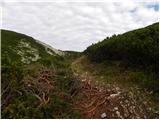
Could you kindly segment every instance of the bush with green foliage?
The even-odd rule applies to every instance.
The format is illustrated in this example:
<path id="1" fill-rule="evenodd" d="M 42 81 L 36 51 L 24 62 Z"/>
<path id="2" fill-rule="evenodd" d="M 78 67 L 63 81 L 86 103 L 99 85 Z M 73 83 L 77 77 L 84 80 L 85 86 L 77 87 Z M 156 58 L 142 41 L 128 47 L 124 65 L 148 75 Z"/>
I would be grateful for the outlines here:
<path id="1" fill-rule="evenodd" d="M 142 71 L 142 74 L 138 74 L 139 78 L 137 81 L 138 84 L 142 84 L 147 88 L 153 90 L 156 94 L 159 90 L 158 89 L 159 82 L 158 78 L 159 74 L 159 23 L 155 23 L 155 24 L 148 26 L 144 28 L 124 33 L 125 34 L 118 35 L 114 35 L 110 38 L 108 37 L 104 40 L 103 41 L 93 45 L 89 46 L 84 52 L 85 55 L 88 56 L 89 60 L 96 62 L 115 61 L 120 61 L 124 64 L 126 68 L 129 67 L 133 69 Z M 146 79 L 146 75 L 148 76 Z"/>
<path id="2" fill-rule="evenodd" d="M 152 25 L 141 29 L 139 29 L 125 33 L 121 35 L 113 35 L 112 37 L 108 38 L 108 37 L 104 40 L 103 41 L 93 45 L 89 46 L 84 52 L 90 59 L 91 60 L 95 62 L 99 62 L 107 60 L 121 60 L 127 63 L 128 63 L 128 65 L 147 69 L 155 72 L 158 73 L 159 55 L 159 23 L 156 23 Z"/>

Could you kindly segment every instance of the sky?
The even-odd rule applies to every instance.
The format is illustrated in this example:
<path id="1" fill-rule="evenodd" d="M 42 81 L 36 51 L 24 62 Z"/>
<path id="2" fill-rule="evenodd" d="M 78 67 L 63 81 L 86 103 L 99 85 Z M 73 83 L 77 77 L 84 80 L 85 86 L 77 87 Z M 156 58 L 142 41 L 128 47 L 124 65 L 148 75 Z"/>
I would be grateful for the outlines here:
<path id="1" fill-rule="evenodd" d="M 143 1 L 139 2 L 132 0 L 126 2 L 125 0 L 120 2 L 89 2 L 85 1 L 81 2 L 53 2 L 49 1 L 43 2 L 42 1 L 38 2 L 28 2 L 24 0 L 23 2 L 18 1 L 10 2 L 14 0 L 7 0 L 1 2 L 2 14 L 2 23 L 1 28 L 18 32 L 34 37 L 36 39 L 48 44 L 57 49 L 64 50 L 82 51 L 86 49 L 90 45 L 104 39 L 108 36 L 112 36 L 114 34 L 121 34 L 128 31 L 147 26 L 156 22 L 158 22 L 159 8 L 158 1 L 154 0 L 147 2 Z"/>

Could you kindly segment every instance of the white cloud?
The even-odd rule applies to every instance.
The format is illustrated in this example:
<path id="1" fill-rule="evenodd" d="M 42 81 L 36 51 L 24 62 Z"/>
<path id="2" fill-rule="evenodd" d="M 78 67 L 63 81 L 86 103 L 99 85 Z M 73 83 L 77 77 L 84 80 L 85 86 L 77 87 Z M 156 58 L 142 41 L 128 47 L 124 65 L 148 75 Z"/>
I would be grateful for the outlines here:
<path id="1" fill-rule="evenodd" d="M 26 34 L 31 36 L 42 41 L 51 45 L 56 48 L 64 50 L 72 50 L 83 51 L 89 45 L 104 39 L 105 38 L 114 34 L 118 34 L 123 33 L 127 31 L 146 26 L 153 23 L 158 21 L 158 11 L 156 11 L 152 8 L 149 8 L 145 5 L 155 4 L 155 2 L 148 2 L 150 3 L 142 2 L 104 2 L 106 3 L 100 2 L 83 2 L 79 3 L 69 2 L 58 3 L 46 2 L 35 2 L 37 3 L 30 2 L 24 3 L 26 2 L 19 2 L 9 3 L 5 2 L 2 4 L 3 12 L 3 17 L 2 15 L 3 25 L 2 23 L 4 29 L 8 29 Z"/>

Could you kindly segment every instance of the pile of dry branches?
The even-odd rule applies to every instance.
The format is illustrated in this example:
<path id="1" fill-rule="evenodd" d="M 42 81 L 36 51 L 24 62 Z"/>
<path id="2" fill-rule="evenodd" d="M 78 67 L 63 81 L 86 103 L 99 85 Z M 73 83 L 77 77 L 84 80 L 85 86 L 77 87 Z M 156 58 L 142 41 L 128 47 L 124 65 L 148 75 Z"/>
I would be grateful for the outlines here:
<path id="1" fill-rule="evenodd" d="M 105 90 L 100 89 L 92 85 L 90 80 L 88 79 L 84 79 L 86 80 L 82 81 L 82 85 L 81 89 L 78 94 L 80 95 L 82 99 L 77 101 L 75 106 L 77 106 L 77 108 L 74 108 L 80 110 L 81 112 L 82 113 L 88 117 L 86 118 L 93 118 L 94 114 L 98 111 L 99 111 L 99 108 L 106 103 L 108 103 L 109 102 L 111 98 L 110 93 L 109 93 Z M 86 99 L 83 99 L 84 98 Z"/>
<path id="2" fill-rule="evenodd" d="M 74 92 L 77 94 L 73 94 L 72 98 L 76 98 L 74 100 L 74 109 L 78 110 L 83 114 L 85 118 L 103 118 L 100 116 L 104 113 L 106 115 L 105 118 L 147 118 L 146 115 L 150 114 L 150 111 L 147 109 L 150 108 L 146 105 L 142 103 L 138 105 L 136 100 L 134 97 L 132 92 L 130 90 L 129 94 L 127 91 L 124 91 L 115 85 L 111 85 L 107 87 L 97 86 L 93 85 L 91 79 L 86 77 L 85 79 L 81 79 L 81 89 L 78 90 L 78 92 Z M 133 95 L 129 95 L 130 92 Z"/>
<path id="3" fill-rule="evenodd" d="M 35 76 L 29 76 L 31 75 L 26 76 L 24 80 L 25 84 L 25 90 L 27 93 L 32 95 L 36 97 L 40 102 L 39 106 L 38 107 L 38 108 L 47 104 L 50 100 L 49 94 L 50 94 L 52 90 L 53 93 L 54 85 L 54 81 L 51 81 L 50 78 L 52 78 L 54 75 L 54 71 L 50 69 L 43 67 L 45 68 L 40 69 L 39 71 L 35 73 Z"/>

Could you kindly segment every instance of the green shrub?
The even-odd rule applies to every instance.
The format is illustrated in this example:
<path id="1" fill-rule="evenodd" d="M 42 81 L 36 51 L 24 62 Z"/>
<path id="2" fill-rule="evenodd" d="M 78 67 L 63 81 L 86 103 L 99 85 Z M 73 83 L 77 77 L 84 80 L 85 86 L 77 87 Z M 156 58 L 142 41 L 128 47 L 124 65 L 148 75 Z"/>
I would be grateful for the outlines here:
<path id="1" fill-rule="evenodd" d="M 146 69 L 147 68 L 150 66 L 150 71 L 153 71 L 157 73 L 158 74 L 159 54 L 159 23 L 155 23 L 157 24 L 154 24 L 145 28 L 140 29 L 128 32 L 121 35 L 113 36 L 104 40 L 103 41 L 88 47 L 86 51 L 83 52 L 93 61 L 98 62 L 99 62 L 107 60 L 121 60 L 125 62 L 129 65 L 134 67 Z"/>

